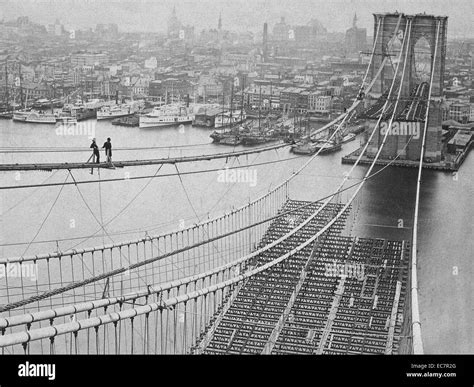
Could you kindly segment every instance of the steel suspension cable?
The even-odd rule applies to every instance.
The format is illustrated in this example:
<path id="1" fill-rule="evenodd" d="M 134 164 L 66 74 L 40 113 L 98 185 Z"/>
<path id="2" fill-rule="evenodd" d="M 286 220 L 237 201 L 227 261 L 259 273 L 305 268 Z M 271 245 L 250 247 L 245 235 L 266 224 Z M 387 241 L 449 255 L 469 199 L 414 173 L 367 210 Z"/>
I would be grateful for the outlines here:
<path id="1" fill-rule="evenodd" d="M 432 91 L 437 53 L 439 42 L 439 35 L 441 22 L 438 19 L 436 33 L 436 39 L 432 66 L 430 80 L 430 87 L 428 93 L 428 98 L 426 108 L 425 118 L 419 164 L 416 189 L 414 218 L 412 242 L 412 253 L 411 278 L 412 314 L 413 348 L 414 354 L 424 354 L 421 332 L 421 324 L 419 312 L 417 271 L 418 225 L 419 208 L 421 188 L 423 161 L 426 149 L 426 137 L 429 120 L 429 113 Z"/>
<path id="2" fill-rule="evenodd" d="M 73 249 L 79 245 L 94 237 L 96 234 L 100 232 L 102 228 L 107 226 L 108 225 L 120 216 L 123 212 L 129 208 L 132 203 L 142 194 L 153 180 L 152 179 L 157 176 L 162 167 L 162 165 L 160 165 L 157 169 L 154 175 L 150 179 L 128 203 L 114 216 L 110 219 L 94 233 L 75 245 L 68 249 L 69 250 Z M 100 187 L 100 182 L 99 184 L 99 189 Z M 99 171 L 99 175 L 100 177 L 100 173 Z"/>

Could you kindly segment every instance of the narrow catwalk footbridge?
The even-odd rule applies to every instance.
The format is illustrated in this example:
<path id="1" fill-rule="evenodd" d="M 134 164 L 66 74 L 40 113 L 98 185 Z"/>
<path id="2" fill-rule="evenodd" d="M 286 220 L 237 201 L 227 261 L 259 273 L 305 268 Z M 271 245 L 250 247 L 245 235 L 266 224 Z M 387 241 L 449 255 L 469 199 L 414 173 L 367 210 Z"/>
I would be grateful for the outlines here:
<path id="1" fill-rule="evenodd" d="M 372 55 L 357 98 L 350 109 L 326 126 L 335 126 L 334 137 L 357 109 L 364 108 L 364 102 L 384 70 L 390 67 L 393 74 L 389 87 L 371 109 L 370 114 L 377 110 L 377 123 L 370 133 L 358 159 L 341 181 L 338 189 L 326 197 L 307 202 L 290 198 L 290 189 L 297 176 L 316 163 L 319 152 L 312 156 L 288 178 L 262 196 L 225 214 L 176 231 L 113 244 L 38 255 L 1 258 L 0 269 L 25 271 L 32 264 L 36 265 L 38 277 L 35 283 L 9 284 L 8 275 L 0 279 L 0 347 L 3 354 L 27 353 L 116 354 L 131 353 L 154 354 L 270 354 L 293 353 L 300 354 L 423 353 L 417 291 L 417 238 L 420 185 L 435 62 L 432 67 L 430 81 L 408 101 L 400 97 L 407 78 L 416 18 L 397 13 L 389 34 L 383 18 L 377 18 Z M 366 238 L 352 235 L 358 204 L 358 194 L 366 182 L 384 170 L 373 171 L 389 133 L 382 137 L 378 151 L 363 178 L 350 186 L 346 185 L 382 120 L 388 116 L 390 128 L 394 119 L 415 103 L 419 104 L 420 93 L 426 94 L 412 241 L 398 241 Z M 167 160 L 163 159 L 116 163 L 120 166 L 204 161 L 216 157 L 239 157 L 246 154 L 269 151 L 285 145 L 279 145 L 217 155 Z M 82 164 L 3 165 L 2 170 L 33 169 L 84 168 Z M 382 35 L 392 38 L 384 48 L 386 56 L 374 60 Z M 398 52 L 392 47 L 395 35 L 401 37 Z M 437 38 L 443 23 L 434 18 Z M 341 202 L 341 192 L 351 193 L 346 202 Z M 439 43 L 436 37 L 434 62 Z"/>

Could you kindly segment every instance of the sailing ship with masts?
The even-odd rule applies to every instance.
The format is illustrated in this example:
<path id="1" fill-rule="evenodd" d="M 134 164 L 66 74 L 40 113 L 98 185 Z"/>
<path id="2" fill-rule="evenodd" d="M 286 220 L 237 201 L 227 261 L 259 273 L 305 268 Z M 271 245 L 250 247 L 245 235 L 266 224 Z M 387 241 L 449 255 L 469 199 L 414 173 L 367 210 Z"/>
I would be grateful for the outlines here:
<path id="1" fill-rule="evenodd" d="M 269 96 L 268 100 L 262 100 L 262 85 L 259 86 L 259 101 L 258 105 L 251 104 L 249 96 L 248 96 L 246 105 L 245 106 L 245 112 L 248 118 L 255 119 L 262 117 L 272 119 L 279 119 L 282 115 L 280 109 L 275 107 L 273 103 L 273 87 L 271 82 L 270 85 Z"/>
<path id="2" fill-rule="evenodd" d="M 335 129 L 334 126 L 327 129 L 321 129 L 312 134 L 309 125 L 309 120 L 306 120 L 306 135 L 302 137 L 299 141 L 292 145 L 290 152 L 297 154 L 306 155 L 320 154 L 328 154 L 340 150 L 342 146 L 342 137 L 337 133 L 333 135 Z M 315 139 L 311 136 L 317 137 Z"/>
<path id="3" fill-rule="evenodd" d="M 15 103 L 15 98 L 11 99 L 11 94 L 9 93 L 8 74 L 8 57 L 5 61 L 5 88 L 4 101 L 0 105 L 0 118 L 7 119 L 12 119 L 14 111 L 22 108 L 22 104 Z M 20 68 L 20 77 L 21 75 L 21 66 Z M 21 96 L 21 91 L 20 94 Z"/>
<path id="4" fill-rule="evenodd" d="M 225 129 L 219 131 L 215 130 L 210 136 L 214 143 L 225 145 L 230 145 L 235 146 L 241 144 L 241 133 L 244 129 L 243 124 L 245 120 L 244 116 L 243 101 L 243 82 L 242 85 L 242 105 L 238 116 L 235 116 L 233 110 L 233 94 L 234 82 L 231 86 L 231 91 L 228 116 L 228 125 L 222 126 L 216 126 L 216 128 L 220 127 Z M 216 123 L 220 122 L 221 124 L 225 122 L 224 117 L 225 113 L 225 95 L 223 92 L 222 110 L 221 115 L 216 117 Z M 228 128 L 227 130 L 224 128 Z"/>
<path id="5" fill-rule="evenodd" d="M 280 140 L 281 138 L 275 130 L 269 117 L 263 118 L 261 112 L 258 115 L 258 120 L 252 120 L 248 122 L 245 122 L 244 109 L 239 110 L 240 116 L 240 120 L 230 125 L 230 129 L 226 131 L 216 131 L 211 134 L 213 142 L 226 145 L 236 145 L 240 144 L 249 146 L 254 145 L 263 144 L 268 142 Z M 241 105 L 243 108 L 243 100 L 244 96 L 242 86 L 242 100 Z M 230 109 L 232 113 L 232 101 Z M 231 92 L 233 93 L 233 88 Z"/>
<path id="6" fill-rule="evenodd" d="M 21 70 L 21 65 L 20 63 L 19 68 L 18 84 L 20 92 L 20 97 L 21 101 L 20 106 L 24 109 L 14 110 L 12 113 L 12 120 L 17 121 L 30 123 L 49 124 L 55 124 L 59 116 L 58 110 L 55 110 L 55 104 L 57 105 L 62 102 L 54 99 L 53 96 L 48 100 L 44 99 L 37 102 L 36 100 L 36 106 L 41 108 L 34 109 L 34 106 L 28 109 L 28 89 L 27 92 L 24 108 L 23 105 L 23 92 Z"/>

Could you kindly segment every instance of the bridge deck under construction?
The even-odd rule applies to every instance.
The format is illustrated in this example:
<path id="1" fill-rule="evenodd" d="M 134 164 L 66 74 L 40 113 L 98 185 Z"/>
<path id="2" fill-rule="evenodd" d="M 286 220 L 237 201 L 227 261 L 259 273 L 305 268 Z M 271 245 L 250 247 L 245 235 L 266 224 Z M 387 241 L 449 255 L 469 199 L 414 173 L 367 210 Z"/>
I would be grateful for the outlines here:
<path id="1" fill-rule="evenodd" d="M 348 237 L 341 234 L 346 220 L 342 217 L 313 246 L 309 246 L 272 268 L 248 279 L 242 286 L 228 308 L 223 308 L 213 317 L 213 322 L 202 336 L 201 349 L 208 354 L 358 354 L 362 353 L 379 354 L 397 353 L 402 326 L 409 260 L 407 242 Z M 332 205 L 284 243 L 259 255 L 254 265 L 259 266 L 290 250 L 321 229 L 322 220 L 341 206 Z M 280 218 L 271 225 L 261 243 L 263 245 L 277 239 L 295 226 L 295 219 Z M 289 200 L 284 209 L 292 209 L 303 203 Z M 207 344 L 202 345 L 207 334 Z M 309 212 L 317 207 L 305 209 Z"/>

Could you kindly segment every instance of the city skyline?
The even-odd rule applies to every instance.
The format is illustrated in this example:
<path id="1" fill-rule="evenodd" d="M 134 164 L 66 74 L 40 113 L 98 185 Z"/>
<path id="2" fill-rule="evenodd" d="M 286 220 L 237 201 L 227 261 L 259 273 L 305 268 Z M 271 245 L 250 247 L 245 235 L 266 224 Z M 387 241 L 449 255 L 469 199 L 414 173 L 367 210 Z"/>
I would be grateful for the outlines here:
<path id="1" fill-rule="evenodd" d="M 197 30 L 217 28 L 218 20 L 221 13 L 223 29 L 258 32 L 266 21 L 271 29 L 283 16 L 289 25 L 307 24 L 311 19 L 318 19 L 329 32 L 343 32 L 350 27 L 355 13 L 359 27 L 366 28 L 370 35 L 373 28 L 373 13 L 395 11 L 411 14 L 424 12 L 449 17 L 449 38 L 469 38 L 473 36 L 472 25 L 465 11 L 470 5 L 469 0 L 456 0 L 458 6 L 447 9 L 445 3 L 438 0 L 423 0 L 414 4 L 406 0 L 387 1 L 381 0 L 352 1 L 348 4 L 341 1 L 300 0 L 289 5 L 282 0 L 259 0 L 255 1 L 239 0 L 231 2 L 223 0 L 206 0 L 202 1 L 182 0 L 139 0 L 133 1 L 123 0 L 108 0 L 100 2 L 96 0 L 24 0 L 20 2 L 9 0 L 0 0 L 0 19 L 10 20 L 20 16 L 27 16 L 35 22 L 42 24 L 53 23 L 57 18 L 69 29 L 84 29 L 91 28 L 100 23 L 117 23 L 121 31 L 140 32 L 164 32 L 173 7 L 176 7 L 177 16 L 183 24 L 195 26 Z"/>

